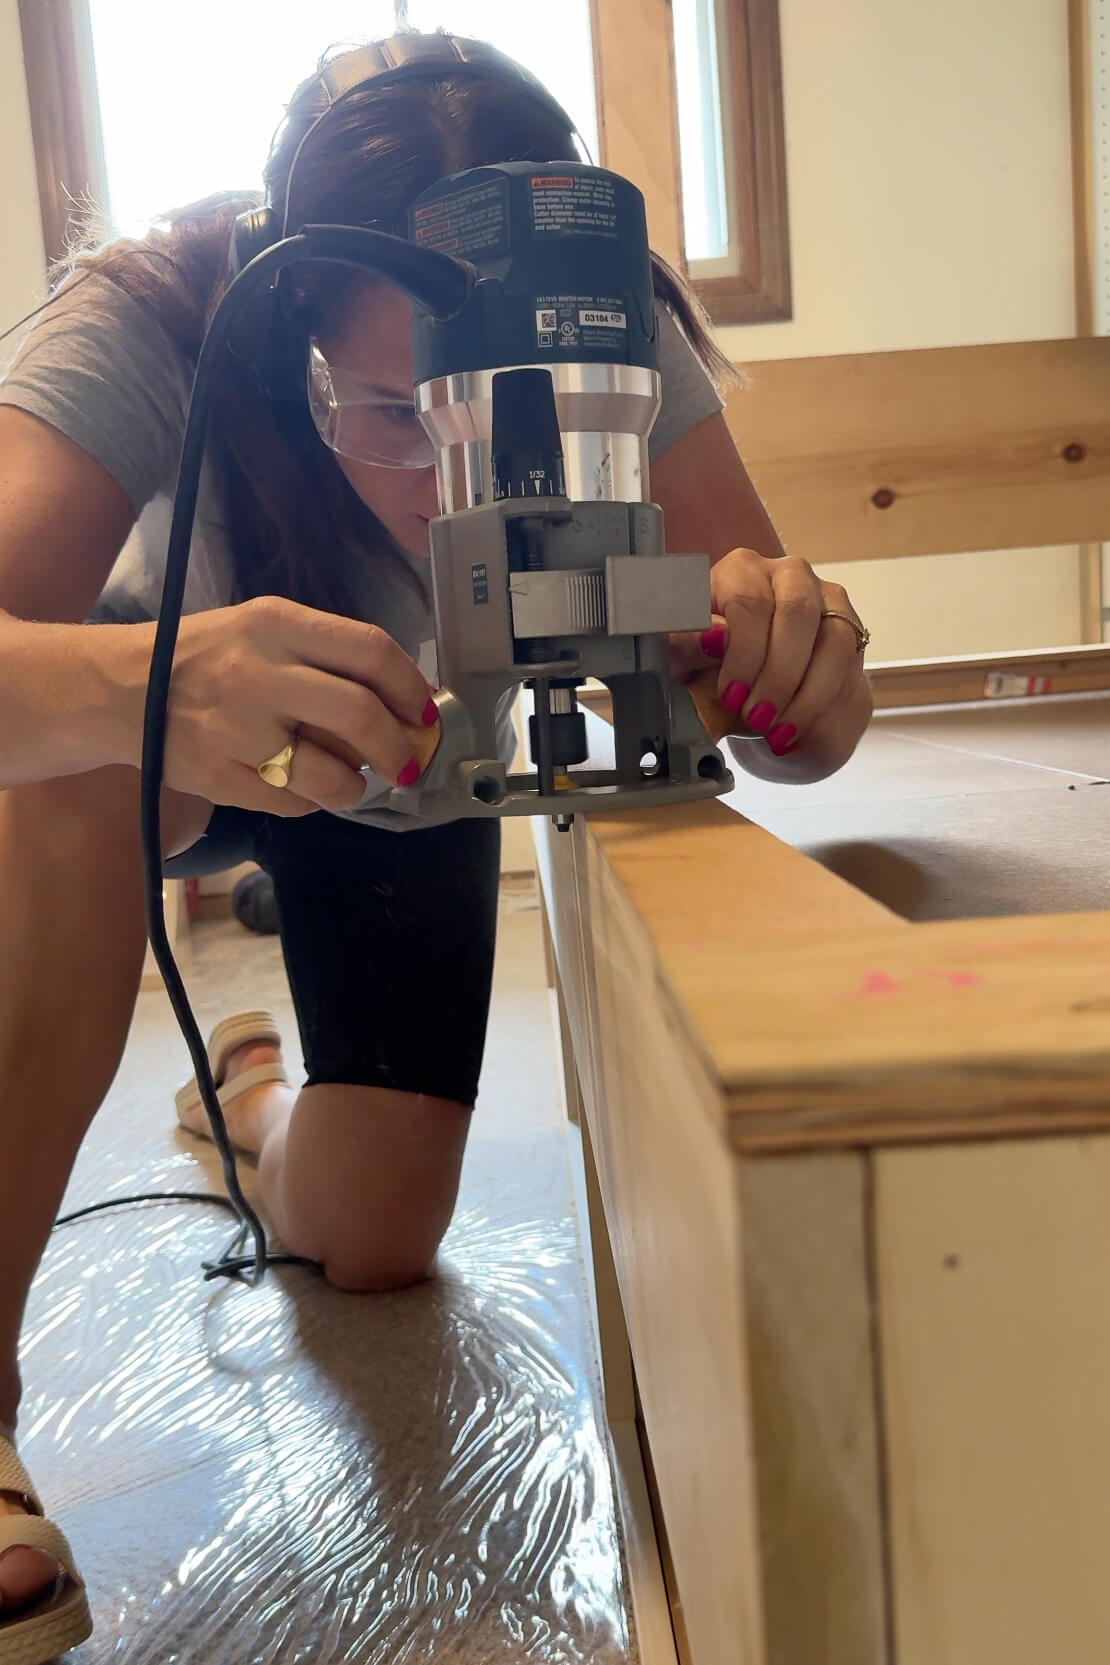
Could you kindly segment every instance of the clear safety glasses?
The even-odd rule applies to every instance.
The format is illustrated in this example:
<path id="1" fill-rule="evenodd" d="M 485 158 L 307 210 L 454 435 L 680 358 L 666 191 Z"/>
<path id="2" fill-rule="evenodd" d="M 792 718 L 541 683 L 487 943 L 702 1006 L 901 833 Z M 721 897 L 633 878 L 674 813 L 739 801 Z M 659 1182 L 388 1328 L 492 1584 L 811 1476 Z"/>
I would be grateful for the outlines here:
<path id="1" fill-rule="evenodd" d="M 329 364 L 316 339 L 310 339 L 307 382 L 309 405 L 315 426 L 326 447 L 346 459 L 390 468 L 421 469 L 434 465 L 434 446 L 418 420 L 413 400 L 401 401 L 358 373 Z"/>

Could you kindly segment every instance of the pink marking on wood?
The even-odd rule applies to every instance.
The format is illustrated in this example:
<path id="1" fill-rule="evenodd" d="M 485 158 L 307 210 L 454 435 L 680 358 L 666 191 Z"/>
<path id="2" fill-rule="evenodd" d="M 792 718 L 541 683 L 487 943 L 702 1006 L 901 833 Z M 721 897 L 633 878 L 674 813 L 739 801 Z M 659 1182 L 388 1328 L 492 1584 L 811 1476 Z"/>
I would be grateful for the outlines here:
<path id="1" fill-rule="evenodd" d="M 866 996 L 898 992 L 901 985 L 887 974 L 880 972 L 870 972 L 866 976 L 862 985 L 856 992 L 858 996 Z"/>
<path id="2" fill-rule="evenodd" d="M 924 974 L 931 977 L 945 979 L 952 988 L 964 988 L 976 986 L 982 983 L 983 979 L 981 975 L 967 971 L 947 971 L 939 969 L 929 969 Z"/>

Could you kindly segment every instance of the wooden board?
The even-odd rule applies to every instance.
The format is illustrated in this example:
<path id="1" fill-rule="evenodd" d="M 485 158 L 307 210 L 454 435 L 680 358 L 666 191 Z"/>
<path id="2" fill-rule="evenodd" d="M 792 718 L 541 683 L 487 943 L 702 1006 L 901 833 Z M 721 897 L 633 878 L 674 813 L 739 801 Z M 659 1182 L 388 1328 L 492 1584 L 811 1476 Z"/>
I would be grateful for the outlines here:
<path id="1" fill-rule="evenodd" d="M 1110 1243 L 1110 911 L 909 924 L 719 802 L 578 821 L 568 837 L 539 824 L 543 874 L 577 967 L 589 1038 L 593 1091 L 585 1097 L 604 1207 L 693 1665 L 765 1659 L 773 1665 L 972 1665 L 1065 1659 L 1093 1665 L 1110 1656 L 1110 1610 L 1102 1570 L 1110 1463 L 1110 1304 L 1100 1294 Z M 877 817 L 900 809 L 899 754 L 925 758 L 929 778 L 967 778 L 968 802 L 1000 780 L 1044 782 L 1024 798 L 1097 810 L 1101 788 L 1086 777 L 1072 795 L 1051 710 L 1031 702 L 1032 730 L 1023 742 L 1016 708 L 988 712 L 990 732 L 976 738 L 973 712 L 891 717 L 865 745 L 883 755 L 862 778 Z M 1074 744 L 1098 738 L 1101 701 L 1090 695 L 1055 707 L 1081 713 Z M 850 812 L 833 781 L 814 788 L 814 817 Z M 919 780 L 899 813 L 926 824 L 930 803 Z"/>
<path id="2" fill-rule="evenodd" d="M 570 836 L 551 832 L 548 842 L 575 843 L 586 868 L 579 903 L 593 948 L 597 1031 L 607 1042 L 599 1051 L 602 1115 L 587 1097 L 587 1114 L 652 1457 L 693 1660 L 763 1665 L 764 1653 L 753 1452 L 750 1447 L 742 1288 L 734 1177 L 722 1154 L 716 1084 L 659 1020 L 655 964 L 649 939 L 579 820 Z M 727 1546 L 731 1578 L 721 1578 L 719 1557 L 706 1554 L 707 1541 Z"/>
<path id="3" fill-rule="evenodd" d="M 898 1665 L 1047 1665 L 1102 1665 L 1110 1656 L 1110 1602 L 1107 1598 L 1106 1551 L 1110 1526 L 1110 1140 L 1100 1137 L 882 1153 L 876 1159 L 877 1240 L 883 1377 L 886 1399 Z"/>
<path id="4" fill-rule="evenodd" d="M 1110 912 L 908 925 L 878 903 L 716 801 L 579 820 L 572 838 L 578 870 L 576 891 L 555 885 L 555 905 L 568 911 L 585 963 L 599 955 L 597 916 L 583 909 L 581 877 L 601 865 L 642 924 L 658 966 L 651 993 L 657 1021 L 667 1026 L 675 1050 L 721 1083 L 722 1133 L 737 1151 L 753 1153 L 848 1145 L 1110 1128 Z M 603 1067 L 594 995 L 594 1069 Z M 611 1051 L 615 1029 L 600 1026 Z M 989 765 L 970 757 L 974 771 Z M 1029 770 L 1008 766 L 1024 780 Z"/>
<path id="5" fill-rule="evenodd" d="M 739 958 L 734 945 L 689 934 L 665 942 L 652 932 L 675 1013 L 685 1015 L 724 1086 L 731 1143 L 740 1152 L 1110 1128 L 1110 913 L 939 922 L 814 940 Z"/>
<path id="6" fill-rule="evenodd" d="M 568 1151 L 579 1214 L 579 1229 L 583 1242 L 587 1286 L 592 1300 L 616 1498 L 639 1665 L 677 1665 L 676 1638 L 640 1444 L 631 1356 L 587 1123 L 584 1119 L 568 1128 Z"/>
<path id="7" fill-rule="evenodd" d="M 732 395 L 726 414 L 733 436 L 788 551 L 827 562 L 1097 541 L 1110 535 L 1110 338 L 1035 342 L 758 362 L 750 368 L 750 386 Z"/>
<path id="8" fill-rule="evenodd" d="M 626 862 L 620 887 L 596 840 L 600 822 L 579 819 L 568 835 L 536 820 L 537 854 L 566 1007 L 581 1071 L 585 1116 L 596 1150 L 599 1184 L 638 1380 L 691 1661 L 756 1665 L 764 1659 L 759 1531 L 744 1349 L 746 1332 L 736 1183 L 724 1150 L 725 1114 L 719 1093 L 685 1024 L 673 1016 L 634 898 L 641 882 L 687 917 L 696 892 L 699 909 L 765 936 L 786 934 L 793 911 L 805 910 L 807 929 L 835 932 L 863 923 L 900 929 L 891 914 L 711 801 L 618 822 Z M 692 837 L 714 876 L 709 890 L 690 863 Z M 620 1370 L 613 1388 L 620 1404 Z"/>

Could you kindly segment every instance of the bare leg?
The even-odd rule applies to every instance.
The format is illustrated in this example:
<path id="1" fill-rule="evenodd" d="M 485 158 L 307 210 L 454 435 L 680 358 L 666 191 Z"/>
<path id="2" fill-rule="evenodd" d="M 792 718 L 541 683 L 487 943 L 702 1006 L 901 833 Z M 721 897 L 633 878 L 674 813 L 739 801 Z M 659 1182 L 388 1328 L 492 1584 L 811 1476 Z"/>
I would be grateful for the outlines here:
<path id="1" fill-rule="evenodd" d="M 0 1428 L 12 1436 L 20 1394 L 16 1350 L 25 1301 L 82 1138 L 118 1067 L 140 979 L 145 940 L 137 827 L 137 776 L 130 770 L 107 770 L 0 796 L 0 1137 L 5 1173 L 18 1176 L 0 1211 Z M 353 1291 L 395 1288 L 427 1277 L 453 1208 L 469 1119 L 468 1108 L 445 1100 L 361 1087 L 319 1086 L 295 1096 L 286 1088 L 260 1088 L 230 1108 L 231 1135 L 259 1153 L 264 1210 L 289 1250 L 323 1261 L 330 1281 Z M 17 1547 L 0 1563 L 0 1613 L 33 1598 L 53 1579 L 55 1568 L 34 1552 Z M 204 828 L 209 806 L 166 795 L 167 851 L 187 847 Z M 235 1068 L 274 1057 L 242 1049 Z M 0 1511 L 22 1513 L 18 1499 L 0 1493 Z"/>
<path id="2" fill-rule="evenodd" d="M 429 1096 L 361 1086 L 321 1085 L 296 1091 L 279 1083 L 266 1083 L 233 1100 L 225 1111 L 229 1134 L 235 1145 L 258 1156 L 263 1213 L 288 1250 L 323 1262 L 328 1280 L 340 1288 L 366 1292 L 398 1288 L 427 1278 L 454 1208 L 470 1117 L 468 1107 Z M 280 1057 L 277 1047 L 254 1043 L 236 1049 L 228 1059 L 226 1077 Z M 199 1106 L 186 1119 L 195 1131 L 207 1134 L 207 1119 Z"/>
<path id="3" fill-rule="evenodd" d="M 0 794 L 0 1149 L 7 1179 L 0 1209 L 0 1430 L 13 1437 L 20 1392 L 16 1349 L 27 1293 L 49 1234 L 80 1142 L 117 1069 L 138 992 L 145 942 L 138 830 L 138 774 L 121 767 Z M 33 1596 L 55 1576 L 49 1559 L 16 1547 L 0 1563 L 0 1612 Z M 183 848 L 202 832 L 211 809 L 198 800 L 167 793 L 164 810 L 168 849 Z M 0 1512 L 23 1512 L 15 1497 L 0 1493 Z"/>

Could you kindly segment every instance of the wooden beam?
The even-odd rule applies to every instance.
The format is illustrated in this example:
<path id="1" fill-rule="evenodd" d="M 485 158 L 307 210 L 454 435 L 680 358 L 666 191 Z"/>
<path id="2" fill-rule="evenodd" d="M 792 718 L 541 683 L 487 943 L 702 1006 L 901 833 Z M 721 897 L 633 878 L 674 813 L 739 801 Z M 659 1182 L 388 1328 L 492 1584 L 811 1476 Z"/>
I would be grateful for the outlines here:
<path id="1" fill-rule="evenodd" d="M 768 361 L 751 366 L 749 385 L 731 396 L 726 414 L 731 431 L 788 549 L 820 562 L 1100 541 L 1110 534 L 1110 337 Z"/>
<path id="2" fill-rule="evenodd" d="M 892 708 L 1096 691 L 1110 689 L 1110 644 L 1093 644 L 1052 651 L 1028 650 L 1005 655 L 992 654 L 931 660 L 902 661 L 869 666 L 867 674 L 876 709 Z"/>
<path id="3" fill-rule="evenodd" d="M 575 845 L 591 873 L 591 904 L 582 903 L 582 876 L 563 890 L 563 904 L 581 915 L 587 972 L 597 976 L 600 925 L 617 904 L 631 906 L 650 937 L 658 964 L 651 997 L 656 1016 L 694 1072 L 707 1069 L 722 1087 L 720 1132 L 737 1151 L 754 1154 L 889 1143 L 1110 1129 L 1110 1001 L 1110 912 L 909 925 L 841 880 L 717 802 L 590 819 Z M 603 1020 L 600 987 L 590 990 L 597 1081 L 627 1066 L 620 1013 Z M 713 906 L 698 906 L 691 886 Z"/>

